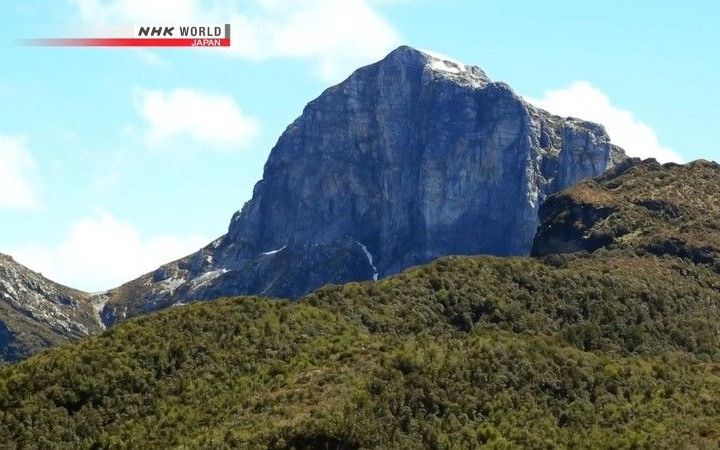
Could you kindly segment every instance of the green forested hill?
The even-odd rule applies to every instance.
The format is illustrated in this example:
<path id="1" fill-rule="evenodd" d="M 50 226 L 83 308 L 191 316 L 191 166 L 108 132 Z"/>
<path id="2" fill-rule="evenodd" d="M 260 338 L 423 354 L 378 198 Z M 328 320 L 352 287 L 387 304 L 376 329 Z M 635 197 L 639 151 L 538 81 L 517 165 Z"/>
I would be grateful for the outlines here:
<path id="1" fill-rule="evenodd" d="M 25 361 L 0 369 L 0 442 L 11 448 L 160 448 L 475 448 L 717 448 L 720 443 L 720 280 L 714 259 L 696 258 L 698 248 L 712 255 L 717 236 L 706 218 L 715 211 L 684 204 L 678 215 L 673 210 L 675 188 L 660 196 L 651 188 L 637 188 L 630 197 L 620 195 L 609 178 L 564 193 L 552 199 L 540 232 L 559 247 L 579 246 L 577 253 L 529 258 L 449 257 L 379 282 L 326 287 L 296 303 L 258 298 L 228 299 L 174 308 L 123 323 L 101 335 L 41 353 Z M 640 166 L 615 176 L 616 182 L 650 186 L 662 171 L 674 183 L 717 171 L 709 162 L 691 171 L 682 166 Z M 633 219 L 636 229 L 614 235 L 601 247 L 582 251 L 592 231 Z M 661 212 L 641 206 L 646 196 L 661 202 Z M 679 251 L 657 251 L 664 239 L 672 239 Z"/>
<path id="2" fill-rule="evenodd" d="M 487 258 L 449 258 L 376 284 L 355 284 L 326 288 L 296 304 L 272 300 L 241 298 L 175 308 L 123 324 L 103 335 L 40 354 L 0 372 L 0 440 L 25 445 L 81 447 L 147 446 L 319 448 L 401 447 L 464 448 L 480 445 L 545 447 L 583 446 L 711 447 L 720 440 L 720 368 L 718 364 L 718 280 L 710 270 L 680 261 L 653 258 L 641 261 L 610 259 L 599 269 L 585 256 L 551 264 L 531 260 Z"/>

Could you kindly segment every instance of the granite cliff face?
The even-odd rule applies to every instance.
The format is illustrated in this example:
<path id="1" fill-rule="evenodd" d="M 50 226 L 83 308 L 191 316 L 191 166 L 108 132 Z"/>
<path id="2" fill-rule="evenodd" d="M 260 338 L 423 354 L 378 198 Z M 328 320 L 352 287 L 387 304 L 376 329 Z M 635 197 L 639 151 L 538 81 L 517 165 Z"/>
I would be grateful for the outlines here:
<path id="1" fill-rule="evenodd" d="M 504 83 L 491 81 L 481 69 L 401 46 L 381 61 L 358 70 L 345 81 L 330 88 L 306 106 L 301 116 L 286 129 L 269 156 L 262 180 L 256 184 L 252 199 L 233 217 L 227 234 L 195 253 L 109 292 L 101 301 L 107 302 L 102 315 L 108 325 L 127 317 L 188 301 L 242 294 L 296 297 L 328 283 L 376 279 L 447 254 L 528 255 L 538 223 L 538 207 L 549 194 L 602 172 L 625 158 L 623 151 L 612 145 L 603 127 L 593 123 L 554 116 L 525 102 Z"/>
<path id="2" fill-rule="evenodd" d="M 94 305 L 90 295 L 55 283 L 19 264 L 7 255 L 0 254 L 0 362 L 12 362 L 23 358 L 41 349 L 63 343 L 101 331 L 103 327 L 99 317 L 99 305 Z"/>

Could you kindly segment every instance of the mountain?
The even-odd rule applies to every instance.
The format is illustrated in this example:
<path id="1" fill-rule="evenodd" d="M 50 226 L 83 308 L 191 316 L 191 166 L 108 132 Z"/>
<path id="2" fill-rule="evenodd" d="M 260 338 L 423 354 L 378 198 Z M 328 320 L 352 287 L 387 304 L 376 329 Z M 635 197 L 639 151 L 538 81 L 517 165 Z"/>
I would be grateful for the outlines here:
<path id="1" fill-rule="evenodd" d="M 0 362 L 12 362 L 23 358 L 43 348 L 69 342 L 76 339 L 100 332 L 104 328 L 99 316 L 99 305 L 94 305 L 90 295 L 55 283 L 32 271 L 16 262 L 9 256 L 0 254 Z"/>
<path id="2" fill-rule="evenodd" d="M 345 81 L 330 88 L 306 106 L 301 116 L 285 130 L 268 158 L 262 180 L 257 183 L 251 200 L 232 218 L 228 233 L 194 254 L 171 263 L 109 292 L 104 298 L 103 320 L 109 325 L 123 319 L 189 301 L 230 295 L 253 294 L 296 298 L 326 284 L 381 278 L 447 254 L 528 255 L 538 223 L 538 207 L 548 195 L 590 176 L 596 176 L 625 158 L 623 151 L 612 145 L 602 125 L 554 116 L 525 102 L 504 83 L 491 81 L 481 69 L 401 46 L 381 61 L 358 70 Z"/>
<path id="3" fill-rule="evenodd" d="M 541 209 L 542 222 L 532 246 L 536 257 L 451 256 L 379 281 L 327 286 L 295 302 L 246 297 L 176 307 L 124 322 L 102 334 L 43 352 L 15 365 L 0 368 L 0 441 L 20 447 L 132 447 L 334 449 L 385 448 L 716 448 L 720 442 L 720 271 L 717 263 L 720 165 L 703 161 L 679 165 L 629 159 L 604 175 L 550 196 Z"/>
<path id="4" fill-rule="evenodd" d="M 232 219 L 228 233 L 199 251 L 108 292 L 91 295 L 57 285 L 4 258 L 0 281 L 5 287 L 0 342 L 2 360 L 15 361 L 39 349 L 102 330 L 126 318 L 199 299 L 211 299 L 227 295 L 254 294 L 296 298 L 326 284 L 383 277 L 447 254 L 528 255 L 538 220 L 538 207 L 549 194 L 623 161 L 624 153 L 612 145 L 602 126 L 574 119 L 562 119 L 529 105 L 504 84 L 491 81 L 481 69 L 401 46 L 380 62 L 357 70 L 345 82 L 330 88 L 306 107 L 302 115 L 283 133 L 267 161 L 263 179 L 256 185 L 252 199 Z"/>

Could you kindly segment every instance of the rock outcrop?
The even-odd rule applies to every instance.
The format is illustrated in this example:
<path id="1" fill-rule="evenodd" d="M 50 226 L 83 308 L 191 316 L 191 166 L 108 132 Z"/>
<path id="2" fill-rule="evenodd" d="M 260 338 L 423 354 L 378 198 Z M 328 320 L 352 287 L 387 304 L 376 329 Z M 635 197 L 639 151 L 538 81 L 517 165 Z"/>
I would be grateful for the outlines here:
<path id="1" fill-rule="evenodd" d="M 593 252 L 601 248 L 607 251 L 686 258 L 696 264 L 708 264 L 720 273 L 720 240 L 718 230 L 720 226 L 720 167 L 717 163 L 701 160 L 682 165 L 672 163 L 660 164 L 655 160 L 628 159 L 596 179 L 584 181 L 549 198 L 540 209 L 541 224 L 535 237 L 532 255 L 540 257 L 551 254 L 585 252 Z"/>
<path id="2" fill-rule="evenodd" d="M 99 332 L 104 328 L 99 317 L 100 304 L 94 304 L 90 295 L 55 283 L 21 265 L 8 256 L 0 253 L 0 362 L 12 362 L 23 358 L 41 349 Z"/>
<path id="3" fill-rule="evenodd" d="M 460 254 L 528 255 L 538 223 L 538 208 L 548 195 L 588 177 L 595 177 L 625 158 L 623 151 L 612 145 L 603 126 L 571 118 L 563 119 L 528 104 L 504 83 L 491 81 L 481 69 L 401 46 L 381 61 L 355 71 L 346 81 L 330 88 L 306 106 L 301 116 L 285 130 L 268 158 L 262 180 L 256 184 L 252 199 L 232 218 L 228 233 L 194 254 L 164 266 L 108 293 L 103 316 L 106 323 L 192 300 L 242 294 L 257 294 L 295 298 L 327 283 L 377 279 L 444 255 Z"/>

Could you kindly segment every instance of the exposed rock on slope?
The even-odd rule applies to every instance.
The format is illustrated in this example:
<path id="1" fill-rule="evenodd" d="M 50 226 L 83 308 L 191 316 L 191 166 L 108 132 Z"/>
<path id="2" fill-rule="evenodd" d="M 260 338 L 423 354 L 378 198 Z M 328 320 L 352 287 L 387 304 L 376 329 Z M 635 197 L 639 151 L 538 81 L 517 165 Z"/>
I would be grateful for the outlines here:
<path id="1" fill-rule="evenodd" d="M 301 116 L 287 128 L 272 151 L 251 200 L 232 219 L 228 233 L 200 251 L 111 291 L 104 317 L 107 323 L 193 299 L 207 299 L 225 295 L 250 294 L 297 297 L 325 284 L 382 277 L 443 255 L 459 254 L 528 255 L 538 223 L 537 210 L 547 195 L 585 178 L 598 175 L 625 157 L 621 150 L 611 145 L 605 130 L 598 124 L 557 117 L 526 103 L 505 84 L 491 81 L 481 69 L 430 55 L 408 47 L 401 47 L 379 62 L 360 69 L 307 105 Z"/>
<path id="2" fill-rule="evenodd" d="M 102 305 L 95 305 L 91 302 L 90 295 L 55 283 L 17 263 L 9 256 L 0 254 L 0 362 L 11 362 L 25 357 L 41 349 L 69 341 L 98 332 L 103 328 L 99 319 L 98 311 Z"/>
<path id="3" fill-rule="evenodd" d="M 612 251 L 629 251 L 687 258 L 696 263 L 713 265 L 720 272 L 720 167 L 717 163 L 700 160 L 685 165 L 669 164 L 662 165 L 651 159 L 642 162 L 636 159 L 626 161 L 595 180 L 587 180 L 548 199 L 540 209 L 541 225 L 536 236 L 532 254 L 537 256 L 580 251 L 593 251 L 602 247 Z"/>

